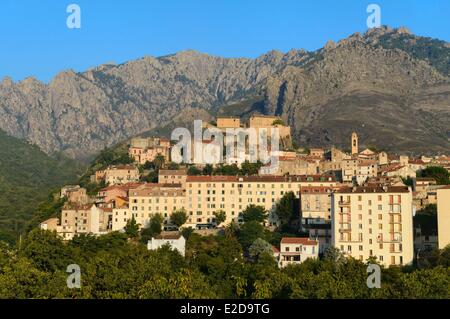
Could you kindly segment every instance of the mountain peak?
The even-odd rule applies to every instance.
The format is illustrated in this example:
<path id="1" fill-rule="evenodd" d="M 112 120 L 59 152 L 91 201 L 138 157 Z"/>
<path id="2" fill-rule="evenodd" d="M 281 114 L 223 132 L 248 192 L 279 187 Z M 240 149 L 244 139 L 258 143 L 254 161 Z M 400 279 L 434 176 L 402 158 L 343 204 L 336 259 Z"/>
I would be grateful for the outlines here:
<path id="1" fill-rule="evenodd" d="M 5 76 L 0 83 L 0 85 L 7 87 L 10 87 L 14 85 L 14 82 L 12 78 L 8 76 Z"/>

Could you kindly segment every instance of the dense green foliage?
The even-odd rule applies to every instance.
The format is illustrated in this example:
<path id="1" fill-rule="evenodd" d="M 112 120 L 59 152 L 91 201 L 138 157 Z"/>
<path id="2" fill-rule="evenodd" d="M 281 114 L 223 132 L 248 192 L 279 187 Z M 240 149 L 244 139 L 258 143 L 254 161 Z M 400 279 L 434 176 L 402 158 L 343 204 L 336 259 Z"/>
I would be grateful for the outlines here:
<path id="1" fill-rule="evenodd" d="M 81 236 L 66 244 L 55 233 L 35 229 L 29 233 L 20 246 L 10 247 L 0 243 L 0 298 L 450 298 L 450 247 L 443 251 L 435 251 L 435 257 L 426 269 L 396 268 L 382 269 L 381 289 L 367 289 L 367 265 L 357 260 L 343 258 L 336 250 L 320 260 L 308 260 L 300 265 L 292 265 L 280 270 L 268 251 L 269 245 L 262 240 L 257 240 L 249 248 L 252 258 L 246 259 L 239 236 L 228 230 L 224 235 L 202 237 L 194 233 L 189 236 L 185 260 L 177 252 L 164 247 L 156 251 L 149 251 L 138 241 L 130 240 L 126 234 L 114 233 L 98 237 Z M 81 288 L 69 289 L 65 283 L 70 273 L 66 273 L 67 265 L 78 264 L 81 270 Z"/>
<path id="2" fill-rule="evenodd" d="M 440 185 L 446 185 L 450 184 L 450 174 L 445 168 L 437 166 L 430 166 L 418 172 L 418 177 L 426 177 L 435 179 L 437 184 Z"/>
<path id="3" fill-rule="evenodd" d="M 23 232 L 27 223 L 32 217 L 40 203 L 47 200 L 50 192 L 67 183 L 72 183 L 77 181 L 77 175 L 81 173 L 81 167 L 76 163 L 61 156 L 57 156 L 51 157 L 41 151 L 37 146 L 29 144 L 27 142 L 11 137 L 0 131 L 0 240 L 11 242 L 17 239 L 19 234 Z M 51 200 L 51 205 L 55 205 L 59 204 Z"/>
<path id="4" fill-rule="evenodd" d="M 244 175 L 257 175 L 262 164 L 261 162 L 253 163 L 247 161 L 242 164 L 240 169 L 236 164 L 221 164 L 214 167 L 208 163 L 202 170 L 194 166 L 190 166 L 188 169 L 187 174 L 191 176 L 202 175 L 223 175 L 227 176 Z"/>
<path id="5" fill-rule="evenodd" d="M 222 210 L 218 210 L 214 212 L 214 216 L 216 224 L 219 225 L 222 223 L 226 220 L 226 212 Z"/>
<path id="6" fill-rule="evenodd" d="M 293 192 L 289 192 L 284 195 L 276 205 L 275 212 L 280 222 L 280 228 L 285 232 L 293 232 L 293 233 L 297 232 L 300 224 L 299 215 L 297 212 L 299 211 L 298 202 Z"/>
<path id="7" fill-rule="evenodd" d="M 417 212 L 413 219 L 414 227 L 420 227 L 422 235 L 426 236 L 433 235 L 437 234 L 437 204 L 431 204 L 421 210 L 417 211 Z"/>
<path id="8" fill-rule="evenodd" d="M 255 221 L 260 223 L 264 222 L 267 218 L 268 215 L 267 212 L 263 206 L 258 206 L 251 204 L 246 207 L 246 208 L 242 213 L 242 217 L 245 223 L 246 222 Z"/>
<path id="9" fill-rule="evenodd" d="M 180 210 L 175 211 L 171 214 L 170 219 L 171 223 L 176 226 L 179 227 L 186 223 L 186 222 L 188 218 L 186 211 L 184 209 L 180 209 Z"/>

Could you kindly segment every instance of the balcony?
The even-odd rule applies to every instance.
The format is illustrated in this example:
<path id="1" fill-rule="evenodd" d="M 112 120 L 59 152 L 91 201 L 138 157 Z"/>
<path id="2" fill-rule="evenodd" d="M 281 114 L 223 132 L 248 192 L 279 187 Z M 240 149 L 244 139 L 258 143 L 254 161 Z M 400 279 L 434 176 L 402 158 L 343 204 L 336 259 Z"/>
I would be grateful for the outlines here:
<path id="1" fill-rule="evenodd" d="M 339 233 L 340 232 L 351 232 L 351 224 L 347 222 L 342 222 L 344 223 L 340 223 Z"/>
<path id="2" fill-rule="evenodd" d="M 338 204 L 340 206 L 348 206 L 350 205 L 350 201 L 342 200 L 344 201 L 339 201 Z"/>

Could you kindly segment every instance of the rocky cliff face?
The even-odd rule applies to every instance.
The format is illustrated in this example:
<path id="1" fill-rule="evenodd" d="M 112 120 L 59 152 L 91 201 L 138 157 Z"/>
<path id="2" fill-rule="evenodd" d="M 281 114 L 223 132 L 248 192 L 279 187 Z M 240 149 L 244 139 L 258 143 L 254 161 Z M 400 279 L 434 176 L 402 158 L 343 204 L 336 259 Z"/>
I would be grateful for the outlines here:
<path id="1" fill-rule="evenodd" d="M 350 130 L 357 129 L 367 143 L 389 148 L 438 151 L 449 150 L 450 104 L 449 65 L 450 49 L 445 42 L 417 37 L 403 29 L 395 30 L 381 28 L 362 35 L 355 34 L 337 43 L 330 42 L 320 51 L 293 50 L 285 54 L 272 51 L 256 59 L 227 59 L 189 51 L 157 58 L 147 57 L 119 65 L 106 65 L 81 73 L 66 71 L 59 74 L 47 85 L 30 78 L 16 84 L 7 78 L 0 82 L 0 128 L 9 134 L 35 143 L 47 153 L 62 151 L 73 157 L 82 157 L 126 138 L 155 128 L 169 125 L 175 117 L 181 114 L 195 115 L 197 111 L 205 117 L 205 112 L 214 114 L 228 105 L 258 98 L 263 113 L 281 115 L 294 129 L 294 135 L 299 142 L 314 145 L 345 144 Z M 425 56 L 433 49 L 439 53 Z"/>

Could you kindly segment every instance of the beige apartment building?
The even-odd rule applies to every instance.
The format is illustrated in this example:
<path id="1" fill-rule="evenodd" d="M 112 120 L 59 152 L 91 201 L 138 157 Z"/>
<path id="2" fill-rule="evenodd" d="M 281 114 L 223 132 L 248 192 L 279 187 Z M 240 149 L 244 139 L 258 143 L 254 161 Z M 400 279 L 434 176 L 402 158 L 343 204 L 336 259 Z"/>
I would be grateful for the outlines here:
<path id="1" fill-rule="evenodd" d="M 106 184 L 111 185 L 119 185 L 129 183 L 138 182 L 140 177 L 139 170 L 135 166 L 131 165 L 119 165 L 117 166 L 111 166 L 104 170 L 104 177 Z"/>
<path id="2" fill-rule="evenodd" d="M 40 228 L 44 230 L 54 231 L 65 240 L 70 240 L 80 234 L 86 234 L 101 235 L 106 233 L 111 230 L 111 219 L 112 209 L 106 208 L 101 208 L 97 207 L 93 204 L 89 204 L 85 205 L 71 205 L 64 207 L 61 213 L 61 219 L 54 217 L 40 223 Z"/>
<path id="3" fill-rule="evenodd" d="M 349 183 L 355 181 L 356 181 L 356 177 L 359 169 L 358 165 L 359 163 L 359 159 L 354 157 L 349 159 L 344 159 L 341 161 L 341 165 L 342 177 L 343 182 L 347 182 Z"/>
<path id="4" fill-rule="evenodd" d="M 345 187 L 332 194 L 331 218 L 332 222 L 332 245 L 340 250 L 345 254 L 360 260 L 365 261 L 372 256 L 376 257 L 379 262 L 387 266 L 411 264 L 414 256 L 413 249 L 412 192 L 408 187 L 396 186 L 389 187 Z"/>
<path id="5" fill-rule="evenodd" d="M 133 215 L 142 228 L 146 226 L 153 215 L 159 212 L 168 223 L 171 213 L 177 210 L 185 209 L 188 217 L 185 227 L 203 227 L 215 225 L 215 218 L 214 213 L 219 210 L 225 211 L 226 217 L 225 225 L 233 221 L 238 222 L 239 214 L 251 204 L 263 206 L 268 212 L 272 212 L 278 200 L 291 190 L 299 199 L 301 187 L 336 187 L 337 183 L 334 177 L 321 175 L 303 176 L 186 176 L 186 181 L 184 185 L 172 183 L 146 183 L 128 191 L 129 204 L 114 208 L 112 212 L 112 230 L 121 230 Z M 276 220 L 273 214 L 269 215 L 268 223 L 272 225 L 276 224 Z M 170 180 L 168 171 L 166 176 Z"/>
<path id="6" fill-rule="evenodd" d="M 177 210 L 184 209 L 185 207 L 185 189 L 179 184 L 157 184 L 147 183 L 136 188 L 130 189 L 128 194 L 129 198 L 129 202 L 128 207 L 119 207 L 112 210 L 112 230 L 118 230 L 123 229 L 129 219 L 131 219 L 134 215 L 135 220 L 142 227 L 146 227 L 153 215 L 160 214 L 164 217 L 164 221 L 168 222 L 172 213 Z"/>
<path id="7" fill-rule="evenodd" d="M 320 252 L 322 252 L 331 245 L 331 194 L 335 188 L 335 187 L 305 186 L 300 188 L 300 211 L 302 227 L 302 230 L 309 232 L 309 238 L 317 240 L 320 244 Z"/>
<path id="8" fill-rule="evenodd" d="M 289 175 L 314 175 L 318 174 L 319 168 L 319 160 L 309 160 L 304 157 L 299 156 L 293 157 L 288 157 L 284 156 L 278 158 L 277 166 L 276 166 L 275 170 L 271 168 L 270 164 L 261 167 L 259 171 L 259 175 L 278 175 L 280 176 L 288 174 Z"/>
<path id="9" fill-rule="evenodd" d="M 439 249 L 443 249 L 450 244 L 450 185 L 443 188 L 437 189 L 437 204 L 438 226 L 438 245 Z"/>
<path id="10" fill-rule="evenodd" d="M 363 160 L 358 163 L 358 168 L 356 178 L 358 185 L 362 185 L 367 182 L 370 178 L 375 177 L 377 176 L 378 166 L 377 161 L 373 160 Z"/>
<path id="11" fill-rule="evenodd" d="M 163 184 L 179 184 L 183 187 L 184 187 L 187 177 L 187 169 L 171 170 L 161 170 L 163 169 L 159 170 L 158 179 L 158 183 Z"/>
<path id="12" fill-rule="evenodd" d="M 222 210 L 226 212 L 226 219 L 225 224 L 229 223 L 233 221 L 237 222 L 240 213 L 250 205 L 259 205 L 264 207 L 269 213 L 268 223 L 272 225 L 276 224 L 276 219 L 272 212 L 277 202 L 288 192 L 293 192 L 299 199 L 301 186 L 336 186 L 336 181 L 334 177 L 330 176 L 314 175 L 308 176 L 303 176 L 188 176 L 186 183 L 186 207 L 189 217 L 187 226 L 196 226 L 200 224 L 209 224 L 215 222 L 214 213 L 218 210 Z"/>

